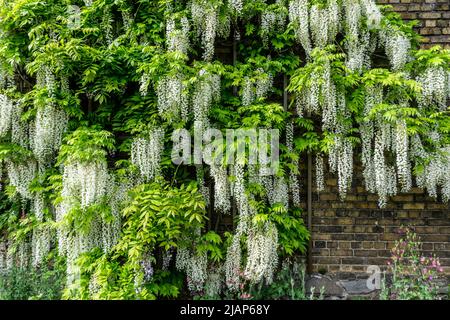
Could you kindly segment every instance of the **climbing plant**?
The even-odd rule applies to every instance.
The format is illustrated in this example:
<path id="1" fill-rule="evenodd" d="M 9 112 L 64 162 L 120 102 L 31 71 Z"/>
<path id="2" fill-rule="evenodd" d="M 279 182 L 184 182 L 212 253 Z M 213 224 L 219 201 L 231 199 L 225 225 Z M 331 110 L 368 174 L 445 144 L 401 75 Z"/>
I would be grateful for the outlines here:
<path id="1" fill-rule="evenodd" d="M 450 198 L 450 124 L 447 103 L 450 93 L 450 51 L 437 47 L 421 51 L 413 23 L 406 23 L 387 6 L 377 6 L 373 0 L 45 0 L 0 0 L 0 159 L 4 204 L 0 215 L 1 241 L 0 267 L 5 275 L 14 268 L 48 264 L 48 255 L 66 259 L 64 298 L 93 299 L 151 299 L 191 295 L 209 297 L 238 297 L 242 286 L 270 285 L 283 260 L 305 252 L 310 235 L 302 220 L 301 161 L 306 152 L 315 155 L 316 191 L 323 191 L 326 167 L 337 176 L 342 201 L 350 191 L 356 160 L 362 163 L 366 189 L 378 195 L 380 208 L 387 204 L 390 196 L 409 190 L 415 185 L 426 189 L 429 195 L 447 202 Z M 278 129 L 281 133 L 277 171 L 269 174 L 267 165 L 240 159 L 230 164 L 219 161 L 209 163 L 173 162 L 172 147 L 195 148 L 194 140 L 174 141 L 172 133 L 179 128 L 203 137 L 209 127 L 225 134 L 228 129 Z M 244 148 L 247 155 L 268 143 L 263 140 Z M 226 140 L 226 147 L 235 147 L 235 142 Z"/>

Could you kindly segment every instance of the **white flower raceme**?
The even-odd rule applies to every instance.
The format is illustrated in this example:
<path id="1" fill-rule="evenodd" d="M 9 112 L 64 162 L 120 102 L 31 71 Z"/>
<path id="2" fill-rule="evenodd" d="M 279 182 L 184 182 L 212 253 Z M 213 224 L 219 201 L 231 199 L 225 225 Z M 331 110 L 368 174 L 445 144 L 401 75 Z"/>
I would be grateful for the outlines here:
<path id="1" fill-rule="evenodd" d="M 324 190 L 325 189 L 324 172 L 324 161 L 322 155 L 318 154 L 317 154 L 315 159 L 316 173 L 316 187 L 318 192 L 320 192 Z"/>
<path id="2" fill-rule="evenodd" d="M 422 89 L 421 94 L 419 101 L 419 105 L 422 107 L 426 107 L 430 105 L 435 104 L 439 107 L 441 111 L 445 110 L 447 107 L 447 99 L 450 93 L 449 85 L 450 85 L 448 74 L 443 67 L 428 67 L 416 80 L 421 84 Z"/>
<path id="3" fill-rule="evenodd" d="M 190 7 L 193 22 L 198 35 L 201 36 L 201 40 L 204 51 L 203 54 L 203 59 L 206 61 L 211 61 L 214 55 L 214 46 L 219 22 L 218 15 L 217 11 L 213 3 L 205 0 L 193 0 Z"/>
<path id="4" fill-rule="evenodd" d="M 301 199 L 300 198 L 300 186 L 299 179 L 297 174 L 291 170 L 289 174 L 289 190 L 291 194 L 293 205 L 297 207 L 300 206 Z M 289 152 L 294 152 L 294 125 L 292 120 L 286 125 L 286 146 Z M 293 161 L 293 165 L 297 168 L 299 167 L 299 160 Z"/>
<path id="5" fill-rule="evenodd" d="M 291 0 L 289 3 L 289 20 L 295 25 L 295 29 L 294 29 L 296 37 L 299 42 L 303 47 L 306 53 L 308 54 L 311 52 L 312 48 L 310 37 L 309 24 L 309 19 L 308 0 Z"/>
<path id="6" fill-rule="evenodd" d="M 442 191 L 442 198 L 444 202 L 450 201 L 450 174 L 449 176 L 450 168 L 450 147 L 446 147 L 441 149 L 438 153 L 434 155 L 430 162 L 426 165 L 424 169 L 417 178 L 418 185 L 422 188 L 426 188 L 429 196 L 436 198 L 438 194 L 438 188 L 440 187 Z M 421 149 L 419 145 L 416 149 Z M 421 142 L 418 140 L 417 144 Z"/>
<path id="7" fill-rule="evenodd" d="M 317 4 L 312 5 L 310 9 L 310 23 L 311 35 L 314 43 L 316 47 L 323 47 L 333 41 L 340 30 L 340 9 L 338 5 L 336 0 L 331 0 L 326 7 L 321 7 Z"/>
<path id="8" fill-rule="evenodd" d="M 32 235 L 32 265 L 36 267 L 43 261 L 50 251 L 51 247 L 51 230 L 49 226 L 45 225 L 37 229 L 35 228 Z"/>
<path id="9" fill-rule="evenodd" d="M 16 163 L 11 161 L 7 161 L 6 165 L 6 169 L 9 180 L 9 184 L 15 187 L 20 196 L 24 198 L 29 200 L 33 199 L 33 195 L 29 192 L 29 186 L 32 181 L 36 176 L 37 172 L 37 167 L 36 162 L 30 159 L 26 162 Z"/>
<path id="10" fill-rule="evenodd" d="M 222 290 L 223 270 L 223 265 L 213 265 L 208 269 L 207 276 L 204 287 L 205 291 L 205 295 L 209 297 L 219 297 Z"/>
<path id="11" fill-rule="evenodd" d="M 107 194 L 108 181 L 110 180 L 110 176 L 108 172 L 106 162 L 101 162 L 97 163 L 74 163 L 64 166 L 63 173 L 63 184 L 62 197 L 74 197 L 80 200 L 81 207 L 86 207 L 101 199 Z"/>
<path id="12" fill-rule="evenodd" d="M 14 106 L 11 118 L 11 142 L 15 144 L 19 145 L 25 148 L 29 148 L 29 126 L 27 122 L 22 120 L 23 110 L 23 106 L 19 103 Z M 33 138 L 33 135 L 30 135 L 30 138 Z"/>
<path id="13" fill-rule="evenodd" d="M 267 223 L 264 227 L 249 231 L 247 242 L 247 263 L 244 272 L 245 277 L 252 283 L 255 284 L 263 280 L 268 284 L 272 283 L 274 272 L 278 266 L 278 231 L 275 225 L 271 223 Z"/>
<path id="14" fill-rule="evenodd" d="M 7 250 L 8 250 L 6 241 L 1 241 L 0 244 L 0 272 L 3 272 L 7 270 Z"/>
<path id="15" fill-rule="evenodd" d="M 137 166 L 140 171 L 141 175 L 147 180 L 152 180 L 160 173 L 160 169 L 161 155 L 164 149 L 164 129 L 158 128 L 150 131 L 149 137 L 143 138 L 144 137 L 134 138 L 131 149 L 131 160 L 133 164 Z"/>
<path id="16" fill-rule="evenodd" d="M 411 166 L 408 153 L 409 147 L 409 140 L 407 132 L 407 127 L 405 121 L 400 121 L 397 123 L 395 135 L 396 137 L 395 142 L 396 164 L 397 164 L 398 180 L 401 186 L 403 192 L 407 192 L 411 189 L 412 185 L 411 170 Z"/>
<path id="17" fill-rule="evenodd" d="M 359 38 L 359 35 L 361 23 L 362 10 L 361 5 L 359 1 L 349 0 L 344 0 L 345 23 L 347 31 L 346 35 L 349 39 L 350 42 L 357 42 Z"/>
<path id="18" fill-rule="evenodd" d="M 229 290 L 233 291 L 237 291 L 240 289 L 241 279 L 241 265 L 242 253 L 240 241 L 241 234 L 234 234 L 231 244 L 227 250 L 225 263 L 224 267 L 225 271 L 225 276 L 226 284 Z"/>
<path id="19" fill-rule="evenodd" d="M 330 164 L 330 168 L 332 172 L 337 172 L 338 176 L 338 186 L 340 198 L 344 200 L 351 185 L 353 173 L 353 148 L 350 141 L 339 136 L 335 136 L 334 143 L 331 147 L 330 150 L 329 160 Z"/>
<path id="20" fill-rule="evenodd" d="M 205 172 L 203 166 L 199 165 L 200 166 L 196 166 L 196 170 L 197 182 L 199 190 L 199 191 L 203 196 L 203 198 L 207 206 L 211 205 L 210 204 L 210 190 L 206 184 L 205 183 L 205 178 L 204 176 Z"/>
<path id="21" fill-rule="evenodd" d="M 158 110 L 160 115 L 170 118 L 170 116 L 180 117 L 182 115 L 186 115 L 188 108 L 188 100 L 187 89 L 183 83 L 184 77 L 180 74 L 173 75 L 167 75 L 162 77 L 158 82 L 156 87 L 156 91 L 158 103 Z"/>
<path id="22" fill-rule="evenodd" d="M 375 178 L 375 186 L 377 193 L 379 197 L 379 206 L 384 207 L 388 201 L 388 197 L 397 194 L 396 184 L 397 185 L 395 169 L 388 165 L 386 161 L 384 153 L 386 148 L 386 142 L 382 135 L 377 131 L 375 138 L 374 164 Z"/>
<path id="23" fill-rule="evenodd" d="M 195 292 L 202 291 L 208 276 L 207 270 L 208 264 L 206 252 L 201 254 L 193 252 L 189 249 L 185 247 L 181 247 L 177 249 L 176 264 L 176 268 L 181 271 L 186 271 L 187 277 L 188 287 L 190 291 Z"/>
<path id="24" fill-rule="evenodd" d="M 277 177 L 274 182 L 274 186 L 273 195 L 272 199 L 271 204 L 280 203 L 287 209 L 289 206 L 289 192 L 288 185 L 283 177 Z"/>
<path id="25" fill-rule="evenodd" d="M 131 25 L 133 22 L 133 18 L 130 12 L 131 11 L 126 10 L 122 10 L 121 12 L 122 16 L 123 24 L 125 31 L 127 31 L 130 29 Z"/>
<path id="26" fill-rule="evenodd" d="M 176 28 L 176 21 L 173 19 L 169 19 L 166 24 L 166 38 L 167 50 L 171 52 L 180 52 L 187 55 L 189 48 L 189 32 L 190 30 L 189 21 L 185 16 L 180 19 L 181 28 Z"/>
<path id="27" fill-rule="evenodd" d="M 32 149 L 36 159 L 42 163 L 46 162 L 60 147 L 63 135 L 67 128 L 68 118 L 66 113 L 62 110 L 60 110 L 53 106 L 48 105 L 43 108 L 39 108 L 36 115 L 36 120 L 34 121 L 33 140 Z"/>
<path id="28" fill-rule="evenodd" d="M 250 78 L 246 77 L 244 79 L 242 91 L 242 102 L 243 106 L 248 106 L 252 104 L 254 102 L 255 98 L 255 87 Z"/>
<path id="29" fill-rule="evenodd" d="M 261 67 L 257 71 L 259 76 L 257 81 L 256 84 L 256 98 L 260 99 L 261 98 L 266 98 L 268 94 L 272 88 L 273 84 L 273 77 L 270 73 L 266 73 Z"/>
<path id="30" fill-rule="evenodd" d="M 243 9 L 244 3 L 245 0 L 229 0 L 228 4 L 231 9 L 235 11 L 237 15 L 240 15 Z"/>
<path id="31" fill-rule="evenodd" d="M 267 48 L 270 33 L 273 32 L 276 26 L 277 18 L 275 12 L 274 12 L 270 10 L 267 10 L 262 13 L 261 18 L 261 23 L 262 39 L 263 43 Z"/>
<path id="32" fill-rule="evenodd" d="M 200 74 L 200 79 L 196 85 L 193 92 L 192 97 L 192 102 L 194 114 L 194 120 L 203 122 L 208 123 L 208 115 L 211 107 L 214 103 L 219 101 L 221 96 L 221 80 L 219 75 L 214 74 L 201 70 L 199 76 Z"/>
<path id="33" fill-rule="evenodd" d="M 214 180 L 214 205 L 215 209 L 225 213 L 229 212 L 231 208 L 229 185 L 227 172 L 226 167 L 219 165 L 210 165 L 210 173 Z"/>
<path id="34" fill-rule="evenodd" d="M 411 44 L 409 40 L 403 33 L 389 29 L 389 28 L 380 32 L 380 37 L 383 44 L 384 44 L 385 50 L 391 64 L 393 70 L 398 71 L 402 69 L 409 59 L 409 51 L 411 47 Z"/>
<path id="35" fill-rule="evenodd" d="M 13 115 L 15 107 L 15 106 L 14 102 L 5 95 L 4 94 L 0 94 L 0 136 L 3 137 L 11 130 L 12 120 Z"/>
<path id="36" fill-rule="evenodd" d="M 361 3 L 363 10 L 364 13 L 367 19 L 367 24 L 369 29 L 379 29 L 382 18 L 382 15 L 380 10 L 376 4 L 375 1 L 371 0 L 362 0 Z"/>

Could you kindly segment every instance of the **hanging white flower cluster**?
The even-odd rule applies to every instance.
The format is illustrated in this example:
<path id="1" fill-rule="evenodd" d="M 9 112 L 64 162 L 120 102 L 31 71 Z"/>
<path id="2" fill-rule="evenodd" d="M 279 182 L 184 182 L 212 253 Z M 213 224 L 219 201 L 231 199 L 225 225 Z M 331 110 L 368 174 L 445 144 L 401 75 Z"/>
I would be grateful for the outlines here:
<path id="1" fill-rule="evenodd" d="M 190 249 L 183 247 L 177 249 L 176 264 L 176 268 L 180 271 L 185 271 L 187 275 L 188 288 L 192 292 L 198 292 L 203 290 L 206 279 L 207 281 L 208 274 L 207 270 L 208 264 L 206 252 L 201 254 L 193 252 L 192 253 Z"/>
<path id="2" fill-rule="evenodd" d="M 267 223 L 263 228 L 255 230 L 249 232 L 247 243 L 247 250 L 248 254 L 247 259 L 247 263 L 244 272 L 245 277 L 253 284 L 259 283 L 260 281 L 265 280 L 268 285 L 273 282 L 273 275 L 278 265 L 278 255 L 277 251 L 278 247 L 278 232 L 276 226 L 271 223 Z"/>
<path id="3" fill-rule="evenodd" d="M 320 192 L 325 190 L 324 171 L 324 160 L 322 155 L 320 154 L 316 154 L 315 160 L 316 176 L 316 187 L 318 192 Z"/>
<path id="4" fill-rule="evenodd" d="M 210 206 L 210 191 L 208 187 L 206 186 L 205 182 L 205 178 L 204 176 L 205 172 L 203 166 L 199 165 L 200 166 L 196 166 L 196 170 L 197 182 L 199 190 L 199 191 L 203 196 L 206 206 Z"/>
<path id="5" fill-rule="evenodd" d="M 311 35 L 313 42 L 316 47 L 323 47 L 333 41 L 341 28 L 340 21 L 340 9 L 338 4 L 336 0 L 330 0 L 326 7 L 321 7 L 317 3 L 311 6 L 309 15 Z"/>
<path id="6" fill-rule="evenodd" d="M 339 194 L 342 200 L 345 198 L 350 187 L 352 182 L 353 170 L 353 148 L 351 142 L 341 136 L 335 136 L 334 143 L 330 148 L 329 161 L 330 171 L 338 174 L 338 184 Z"/>
<path id="7" fill-rule="evenodd" d="M 133 18 L 130 12 L 131 11 L 125 10 L 121 10 L 122 17 L 123 23 L 123 24 L 125 31 L 128 31 L 130 29 L 131 25 L 133 22 Z"/>
<path id="8" fill-rule="evenodd" d="M 104 32 L 106 42 L 109 46 L 113 41 L 114 39 L 113 32 L 113 25 L 114 21 L 113 16 L 109 7 L 105 7 L 103 11 L 103 14 L 101 23 L 100 27 Z"/>
<path id="9" fill-rule="evenodd" d="M 330 61 L 325 61 L 321 72 L 314 70 L 309 76 L 310 79 L 307 84 L 303 87 L 302 92 L 298 93 L 296 103 L 297 112 L 300 116 L 305 111 L 315 114 L 317 114 L 322 110 L 322 126 L 323 130 L 334 130 L 337 124 L 338 102 L 338 95 L 343 95 L 337 91 L 336 87 L 331 77 L 331 70 Z"/>
<path id="10" fill-rule="evenodd" d="M 164 149 L 164 130 L 160 128 L 157 128 L 150 131 L 148 138 L 144 138 L 140 137 L 134 139 L 131 148 L 131 160 L 134 165 L 139 169 L 142 176 L 147 180 L 151 180 L 155 178 L 160 173 L 160 169 L 161 155 Z"/>
<path id="11" fill-rule="evenodd" d="M 15 187 L 17 192 L 23 199 L 27 199 L 29 200 L 33 199 L 33 196 L 29 190 L 29 186 L 32 181 L 36 176 L 37 172 L 37 167 L 36 162 L 30 159 L 26 162 L 16 163 L 12 161 L 7 161 L 6 165 L 6 169 L 9 180 L 9 184 Z"/>
<path id="12" fill-rule="evenodd" d="M 50 251 L 51 247 L 51 240 L 52 236 L 50 227 L 48 225 L 44 225 L 40 227 L 33 230 L 31 248 L 32 246 L 32 265 L 36 267 L 43 261 Z"/>
<path id="13" fill-rule="evenodd" d="M 261 18 L 261 23 L 262 41 L 264 46 L 266 47 L 268 46 L 269 34 L 274 31 L 275 27 L 276 27 L 277 17 L 274 11 L 270 10 L 266 10 L 262 13 Z"/>
<path id="14" fill-rule="evenodd" d="M 225 276 L 226 284 L 227 288 L 231 291 L 237 291 L 240 289 L 241 279 L 241 267 L 242 253 L 240 240 L 242 233 L 236 233 L 233 237 L 231 245 L 227 249 L 226 258 L 224 267 L 225 271 Z"/>
<path id="15" fill-rule="evenodd" d="M 205 282 L 204 289 L 205 295 L 209 297 L 218 297 L 220 294 L 222 290 L 223 269 L 223 265 L 218 266 L 214 265 L 209 268 L 209 269 L 207 273 L 207 278 Z"/>
<path id="16" fill-rule="evenodd" d="M 166 36 L 167 50 L 171 52 L 180 52 L 187 55 L 189 48 L 189 36 L 190 28 L 189 21 L 186 16 L 180 19 L 181 28 L 176 28 L 176 21 L 173 19 L 169 19 L 166 24 Z"/>
<path id="17" fill-rule="evenodd" d="M 273 77 L 271 73 L 266 73 L 262 68 L 258 68 L 257 71 L 258 76 L 256 84 L 256 97 L 257 99 L 266 98 L 268 94 L 272 88 L 273 84 Z"/>
<path id="18" fill-rule="evenodd" d="M 372 30 L 375 29 L 379 29 L 382 18 L 382 16 L 381 12 L 379 8 L 373 0 L 362 0 L 361 3 L 364 15 L 365 15 L 367 19 L 366 21 L 368 28 Z"/>
<path id="19" fill-rule="evenodd" d="M 108 172 L 106 162 L 101 162 L 97 163 L 74 163 L 64 166 L 63 173 L 63 187 L 62 194 L 63 198 L 73 198 L 78 199 L 82 208 L 84 208 L 102 199 L 107 193 L 107 187 L 111 177 Z"/>
<path id="20" fill-rule="evenodd" d="M 291 194 L 293 204 L 295 207 L 299 207 L 301 202 L 300 195 L 300 187 L 299 178 L 297 174 L 292 170 L 290 170 L 289 175 L 289 190 Z M 286 145 L 287 149 L 290 153 L 294 152 L 294 124 L 291 120 L 286 127 Z M 293 165 L 297 168 L 299 168 L 299 163 L 298 159 L 293 161 Z"/>
<path id="21" fill-rule="evenodd" d="M 254 101 L 255 99 L 255 95 L 254 86 L 249 77 L 245 77 L 244 79 L 242 91 L 242 102 L 243 106 L 247 106 L 251 105 Z"/>
<path id="22" fill-rule="evenodd" d="M 210 173 L 214 180 L 214 208 L 224 213 L 228 213 L 231 209 L 229 181 L 228 180 L 227 170 L 226 167 L 219 165 L 210 165 Z"/>
<path id="23" fill-rule="evenodd" d="M 417 182 L 418 186 L 422 188 L 426 188 L 429 196 L 436 198 L 438 194 L 438 188 L 441 188 L 442 198 L 444 202 L 450 202 L 450 174 L 449 176 L 450 168 L 450 147 L 446 147 L 441 149 L 431 160 L 425 167 L 422 173 L 417 176 Z M 418 150 L 423 149 L 419 138 L 419 140 L 415 142 L 419 145 Z"/>
<path id="24" fill-rule="evenodd" d="M 46 65 L 39 69 L 36 75 L 36 85 L 41 88 L 46 88 L 49 97 L 54 98 L 55 96 L 57 87 L 56 82 L 56 78 L 54 74 L 54 73 L 49 66 Z"/>
<path id="25" fill-rule="evenodd" d="M 221 82 L 220 75 L 210 73 L 202 69 L 199 74 L 200 79 L 196 85 L 194 91 L 192 95 L 192 102 L 194 114 L 194 120 L 202 122 L 206 126 L 208 122 L 208 115 L 212 104 L 219 101 L 221 96 Z"/>
<path id="26" fill-rule="evenodd" d="M 39 108 L 36 115 L 36 120 L 34 121 L 33 140 L 32 149 L 36 158 L 39 162 L 44 163 L 57 151 L 61 145 L 63 135 L 67 128 L 68 120 L 67 114 L 62 110 L 60 110 L 53 106 L 48 105 L 43 108 Z"/>
<path id="27" fill-rule="evenodd" d="M 380 32 L 380 39 L 385 48 L 386 54 L 394 71 L 398 71 L 402 69 L 409 60 L 410 59 L 409 52 L 411 48 L 411 42 L 402 32 L 393 30 L 388 27 Z"/>
<path id="28" fill-rule="evenodd" d="M 297 39 L 304 49 L 307 54 L 311 53 L 312 47 L 310 38 L 309 23 L 309 17 L 308 0 L 291 0 L 289 3 L 289 19 L 291 23 L 294 23 L 295 27 L 295 34 Z"/>
<path id="29" fill-rule="evenodd" d="M 407 131 L 407 126 L 405 120 L 400 120 L 397 124 L 395 132 L 395 149 L 398 180 L 399 183 L 402 188 L 402 192 L 407 192 L 411 189 L 412 185 L 411 168 L 410 158 L 408 153 L 409 149 L 409 139 Z"/>
<path id="30" fill-rule="evenodd" d="M 22 120 L 23 111 L 23 107 L 21 103 L 17 103 L 12 113 L 11 122 L 11 142 L 15 144 L 19 145 L 25 148 L 29 148 L 29 138 L 31 139 L 35 138 L 33 134 L 29 135 L 29 126 L 27 122 Z"/>
<path id="31" fill-rule="evenodd" d="M 417 82 L 419 82 L 422 88 L 421 95 L 419 101 L 419 106 L 422 107 L 428 106 L 434 104 L 438 106 L 441 111 L 444 111 L 447 107 L 447 99 L 450 98 L 450 82 L 448 74 L 450 74 L 442 67 L 429 67 L 417 78 Z"/>
<path id="32" fill-rule="evenodd" d="M 0 273 L 1 273 L 7 270 L 7 245 L 6 241 L 1 241 L 0 244 Z"/>
<path id="33" fill-rule="evenodd" d="M 258 68 L 255 74 L 255 78 L 251 78 L 247 76 L 243 79 L 242 89 L 242 93 L 241 97 L 243 106 L 248 106 L 255 102 L 256 99 L 262 99 L 267 97 L 273 85 L 273 77 L 271 73 L 265 72 L 262 68 Z"/>
<path id="34" fill-rule="evenodd" d="M 169 75 L 163 76 L 158 82 L 156 87 L 156 91 L 158 104 L 158 110 L 160 115 L 168 117 L 170 120 L 170 116 L 180 117 L 182 115 L 186 115 L 188 112 L 188 100 L 187 88 L 183 82 L 184 78 L 182 74 L 178 73 L 179 74 Z"/>
<path id="35" fill-rule="evenodd" d="M 204 51 L 203 54 L 203 59 L 206 61 L 211 61 L 214 55 L 214 47 L 216 36 L 218 29 L 219 20 L 217 11 L 213 3 L 206 0 L 193 0 L 191 3 L 191 13 L 194 26 L 197 31 L 197 35 L 201 37 L 201 40 Z"/>
<path id="36" fill-rule="evenodd" d="M 375 131 L 375 137 L 373 157 L 373 169 L 374 179 L 373 181 L 374 185 L 370 188 L 376 191 L 379 197 L 379 206 L 382 207 L 386 204 L 389 196 L 394 196 L 397 192 L 397 184 L 395 168 L 387 163 L 386 164 L 385 151 L 391 149 L 391 136 L 390 132 L 391 130 L 389 125 L 386 126 L 378 127 Z M 371 183 L 370 181 L 365 183 Z"/>
<path id="37" fill-rule="evenodd" d="M 15 106 L 14 102 L 5 95 L 4 94 L 0 94 L 0 137 L 4 137 L 11 129 L 12 121 L 12 117 L 14 112 Z"/>
<path id="38" fill-rule="evenodd" d="M 348 0 L 344 0 L 345 24 L 347 29 L 346 36 L 350 39 L 349 41 L 353 42 L 357 42 L 359 37 L 360 25 L 361 27 L 362 11 L 360 1 Z"/>
<path id="39" fill-rule="evenodd" d="M 241 14 L 243 9 L 244 3 L 245 0 L 229 0 L 228 4 L 229 8 L 235 12 L 238 16 Z"/>
<path id="40" fill-rule="evenodd" d="M 288 185 L 284 177 L 276 177 L 275 179 L 274 177 L 273 191 L 273 195 L 269 202 L 272 204 L 278 203 L 283 204 L 283 205 L 286 209 L 289 208 L 289 192 Z"/>
<path id="41" fill-rule="evenodd" d="M 365 181 L 366 189 L 370 192 L 376 193 L 375 174 L 375 168 L 373 160 L 373 142 L 375 131 L 373 121 L 363 121 L 360 126 L 360 130 L 362 146 L 362 154 L 361 156 L 363 168 L 363 176 Z M 365 100 L 363 114 L 364 118 L 368 116 L 373 107 L 383 102 L 383 88 L 380 86 L 373 86 L 366 88 Z"/>

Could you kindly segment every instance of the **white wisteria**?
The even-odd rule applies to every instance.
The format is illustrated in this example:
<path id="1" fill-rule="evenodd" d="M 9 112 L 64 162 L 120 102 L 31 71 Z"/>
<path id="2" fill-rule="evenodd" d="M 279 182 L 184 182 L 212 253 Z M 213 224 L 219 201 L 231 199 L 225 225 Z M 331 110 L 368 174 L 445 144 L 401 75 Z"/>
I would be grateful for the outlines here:
<path id="1" fill-rule="evenodd" d="M 249 232 L 247 243 L 247 252 L 248 254 L 247 261 L 244 272 L 245 277 L 252 283 L 258 283 L 263 280 L 268 284 L 272 283 L 274 272 L 278 266 L 278 232 L 276 226 L 268 222 L 263 228 L 252 231 Z"/>
<path id="2" fill-rule="evenodd" d="M 450 90 L 449 85 L 450 85 L 448 73 L 442 66 L 440 67 L 429 67 L 416 79 L 420 84 L 422 88 L 421 95 L 419 102 L 419 106 L 423 107 L 427 106 L 431 104 L 436 104 L 443 112 L 447 107 L 447 99 L 449 98 Z"/>
<path id="3" fill-rule="evenodd" d="M 138 137 L 133 140 L 131 148 L 131 161 L 139 170 L 142 176 L 147 180 L 153 180 L 160 172 L 160 167 L 161 157 L 164 147 L 164 130 L 160 128 L 157 128 L 150 131 L 148 137 Z"/>
<path id="4" fill-rule="evenodd" d="M 158 110 L 160 115 L 170 118 L 172 116 L 179 117 L 182 115 L 188 115 L 188 106 L 189 102 L 186 85 L 183 83 L 184 79 L 183 75 L 179 73 L 176 74 L 163 76 L 158 82 L 156 87 L 156 91 L 158 102 Z"/>
<path id="5" fill-rule="evenodd" d="M 63 135 L 67 129 L 68 117 L 65 112 L 51 105 L 48 105 L 37 110 L 36 119 L 34 122 L 33 135 L 32 142 L 33 140 L 32 149 L 36 159 L 42 163 L 44 163 L 58 151 L 62 140 Z"/>

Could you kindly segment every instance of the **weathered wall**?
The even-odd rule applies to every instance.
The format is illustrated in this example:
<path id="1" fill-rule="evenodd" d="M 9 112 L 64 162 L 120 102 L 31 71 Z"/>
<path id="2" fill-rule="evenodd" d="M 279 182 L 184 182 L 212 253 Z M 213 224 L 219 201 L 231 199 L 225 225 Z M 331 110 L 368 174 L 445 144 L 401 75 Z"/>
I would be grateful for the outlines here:
<path id="1" fill-rule="evenodd" d="M 450 271 L 450 204 L 444 204 L 440 201 L 429 197 L 421 190 L 415 187 L 409 194 L 401 194 L 393 198 L 384 209 L 379 209 L 376 196 L 365 191 L 361 170 L 357 168 L 352 188 L 344 202 L 338 198 L 337 182 L 334 176 L 327 173 L 326 180 L 326 189 L 319 194 L 315 193 L 313 199 L 313 262 L 315 271 L 326 272 L 352 273 L 365 272 L 368 265 L 385 266 L 387 259 L 390 255 L 390 250 L 400 235 L 398 231 L 401 226 L 412 226 L 419 235 L 423 242 L 423 250 L 426 255 L 437 254 L 448 274 Z"/>
<path id="2" fill-rule="evenodd" d="M 405 20 L 419 20 L 418 32 L 424 37 L 424 42 L 423 47 L 427 48 L 437 44 L 443 45 L 445 47 L 450 48 L 450 0 L 378 0 L 378 4 L 389 4 L 393 6 L 396 11 L 400 13 Z"/>

